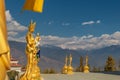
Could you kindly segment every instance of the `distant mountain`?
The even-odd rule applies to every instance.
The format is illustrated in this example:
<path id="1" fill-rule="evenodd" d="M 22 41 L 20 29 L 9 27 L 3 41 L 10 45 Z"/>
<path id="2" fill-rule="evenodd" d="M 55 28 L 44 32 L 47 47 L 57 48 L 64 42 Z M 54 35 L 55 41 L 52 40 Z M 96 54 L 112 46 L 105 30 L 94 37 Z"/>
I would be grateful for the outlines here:
<path id="1" fill-rule="evenodd" d="M 117 66 L 120 59 L 120 45 L 116 45 L 112 46 L 99 49 L 92 50 L 88 51 L 84 50 L 74 50 L 64 49 L 57 47 L 49 45 L 44 45 L 46 46 L 41 46 L 41 57 L 39 65 L 40 65 L 42 71 L 43 70 L 47 68 L 53 68 L 57 70 L 58 71 L 60 71 L 64 64 L 64 60 L 66 56 L 67 55 L 72 54 L 73 58 L 73 65 L 76 69 L 77 66 L 79 66 L 79 62 L 80 56 L 84 56 L 85 57 L 86 53 L 89 57 L 89 63 L 91 67 L 94 66 L 101 67 L 103 68 L 105 64 L 105 62 L 107 58 L 110 54 L 111 57 L 112 55 L 114 59 L 115 59 Z M 11 50 L 11 55 L 19 60 L 22 65 L 25 65 L 27 61 L 26 60 L 25 49 L 26 43 L 11 41 L 9 41 L 10 46 Z"/>

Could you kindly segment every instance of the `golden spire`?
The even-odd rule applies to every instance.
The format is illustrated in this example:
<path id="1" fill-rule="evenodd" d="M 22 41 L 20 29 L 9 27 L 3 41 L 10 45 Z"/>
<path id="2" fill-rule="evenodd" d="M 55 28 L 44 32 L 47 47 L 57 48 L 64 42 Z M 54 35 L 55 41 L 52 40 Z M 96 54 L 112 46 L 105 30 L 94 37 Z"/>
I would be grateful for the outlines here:
<path id="1" fill-rule="evenodd" d="M 72 63 L 72 55 L 70 53 L 69 58 L 69 65 L 67 70 L 67 74 L 73 74 L 73 70 Z"/>
<path id="2" fill-rule="evenodd" d="M 88 55 L 86 55 L 85 62 L 86 62 L 84 68 L 84 73 L 89 73 L 89 69 L 88 62 Z"/>
<path id="3" fill-rule="evenodd" d="M 65 74 L 67 74 L 67 69 L 68 71 L 67 67 L 68 69 L 67 63 L 68 65 L 68 59 L 67 54 L 65 58 L 65 63 L 62 69 L 62 73 Z"/>
<path id="4" fill-rule="evenodd" d="M 68 65 L 72 66 L 72 55 L 70 54 L 69 58 L 70 64 Z"/>
<path id="5" fill-rule="evenodd" d="M 86 61 L 85 59 L 86 63 L 86 66 L 88 66 L 88 55 L 86 55 Z"/>
<path id="6" fill-rule="evenodd" d="M 69 64 L 68 63 L 68 59 L 67 54 L 65 60 L 65 65 Z"/>
<path id="7" fill-rule="evenodd" d="M 65 74 L 73 74 L 72 59 L 72 55 L 70 53 L 69 58 L 66 54 L 65 63 L 65 64 L 62 70 L 62 73 Z M 68 65 L 68 61 L 69 59 L 69 63 Z"/>

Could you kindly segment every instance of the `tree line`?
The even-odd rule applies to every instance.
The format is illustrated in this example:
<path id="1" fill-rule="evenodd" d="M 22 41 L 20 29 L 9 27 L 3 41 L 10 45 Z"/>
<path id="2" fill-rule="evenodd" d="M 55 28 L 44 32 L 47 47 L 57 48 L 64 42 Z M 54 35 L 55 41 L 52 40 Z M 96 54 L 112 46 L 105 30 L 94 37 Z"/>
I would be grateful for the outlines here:
<path id="1" fill-rule="evenodd" d="M 120 71 L 120 61 L 119 60 L 119 65 L 117 66 L 116 67 L 116 63 L 113 57 L 112 56 L 108 56 L 108 58 L 106 60 L 104 67 L 104 69 L 100 68 L 102 67 L 97 67 L 95 66 L 91 67 L 90 64 L 88 65 L 90 69 L 91 72 L 95 72 L 106 71 Z M 80 62 L 79 66 L 74 70 L 77 72 L 83 72 L 84 64 L 83 62 L 84 60 L 82 56 L 80 56 Z"/>

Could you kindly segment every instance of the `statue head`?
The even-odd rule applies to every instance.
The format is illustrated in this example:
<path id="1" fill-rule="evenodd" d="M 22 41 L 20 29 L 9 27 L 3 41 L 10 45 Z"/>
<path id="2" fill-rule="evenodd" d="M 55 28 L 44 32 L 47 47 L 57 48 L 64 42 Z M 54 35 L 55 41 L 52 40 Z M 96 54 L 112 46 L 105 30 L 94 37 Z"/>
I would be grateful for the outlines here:
<path id="1" fill-rule="evenodd" d="M 35 22 L 31 21 L 29 26 L 29 30 L 30 32 L 34 32 L 34 31 L 36 24 Z"/>

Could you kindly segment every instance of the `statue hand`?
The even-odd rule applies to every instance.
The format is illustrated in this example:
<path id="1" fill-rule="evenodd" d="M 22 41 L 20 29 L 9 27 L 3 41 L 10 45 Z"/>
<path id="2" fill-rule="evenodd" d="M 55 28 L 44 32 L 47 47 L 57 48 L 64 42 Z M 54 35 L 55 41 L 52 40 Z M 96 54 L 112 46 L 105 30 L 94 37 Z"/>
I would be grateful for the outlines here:
<path id="1" fill-rule="evenodd" d="M 10 68 L 10 52 L 8 52 L 6 53 L 1 55 L 1 60 L 2 58 L 3 63 L 7 70 L 11 69 Z"/>

